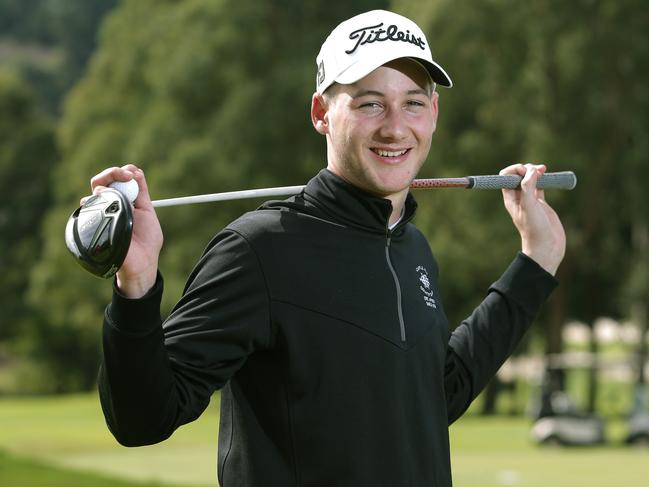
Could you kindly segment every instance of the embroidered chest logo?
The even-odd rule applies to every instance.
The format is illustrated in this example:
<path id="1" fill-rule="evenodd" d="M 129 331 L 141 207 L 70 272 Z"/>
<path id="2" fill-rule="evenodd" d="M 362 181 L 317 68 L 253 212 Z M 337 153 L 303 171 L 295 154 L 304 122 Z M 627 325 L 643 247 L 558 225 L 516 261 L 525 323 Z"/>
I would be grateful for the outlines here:
<path id="1" fill-rule="evenodd" d="M 419 288 L 422 293 L 424 301 L 427 306 L 437 310 L 437 305 L 432 288 L 428 272 L 424 266 L 419 266 L 415 269 L 419 277 Z"/>

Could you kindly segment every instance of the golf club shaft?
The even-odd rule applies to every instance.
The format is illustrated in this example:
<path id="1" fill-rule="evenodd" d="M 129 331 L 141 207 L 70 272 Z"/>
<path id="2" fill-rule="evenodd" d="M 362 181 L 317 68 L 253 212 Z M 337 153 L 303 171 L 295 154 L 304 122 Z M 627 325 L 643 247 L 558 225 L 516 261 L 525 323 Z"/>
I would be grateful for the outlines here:
<path id="1" fill-rule="evenodd" d="M 303 190 L 304 185 L 225 192 L 156 200 L 152 202 L 155 208 L 191 204 L 255 198 L 264 198 L 293 195 Z M 472 176 L 457 178 L 414 179 L 410 187 L 414 189 L 437 188 L 495 189 L 515 189 L 519 187 L 522 177 L 513 175 L 486 175 L 482 176 Z M 575 188 L 577 179 L 573 172 L 567 171 L 543 174 L 537 181 L 537 189 L 564 189 L 569 190 Z"/>

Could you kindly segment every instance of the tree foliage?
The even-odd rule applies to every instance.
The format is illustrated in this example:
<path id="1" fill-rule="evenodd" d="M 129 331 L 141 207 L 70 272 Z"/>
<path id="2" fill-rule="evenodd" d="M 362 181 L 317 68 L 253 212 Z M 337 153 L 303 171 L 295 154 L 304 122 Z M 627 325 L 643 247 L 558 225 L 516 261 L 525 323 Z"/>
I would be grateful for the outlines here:
<path id="1" fill-rule="evenodd" d="M 2 325 L 0 329 L 0 342 L 17 336 L 21 330 L 30 323 L 33 310 L 24 303 L 24 296 L 28 283 L 28 270 L 39 253 L 41 242 L 39 228 L 42 215 L 49 205 L 50 194 L 48 177 L 57 155 L 55 148 L 52 121 L 38 109 L 35 94 L 25 87 L 19 76 L 11 71 L 0 71 L 0 193 L 1 197 L 0 216 L 0 292 L 2 298 Z"/>
<path id="2" fill-rule="evenodd" d="M 547 198 L 561 215 L 568 232 L 568 254 L 559 274 L 562 285 L 553 297 L 544 320 L 552 349 L 556 349 L 561 324 L 569 317 L 589 321 L 600 314 L 628 317 L 630 305 L 646 298 L 649 282 L 647 262 L 647 225 L 646 166 L 649 87 L 644 82 L 649 64 L 648 12 L 640 0 L 535 0 L 527 2 L 512 0 L 462 0 L 332 1 L 124 0 L 105 17 L 90 64 L 67 98 L 56 133 L 61 155 L 54 172 L 43 224 L 43 254 L 38 264 L 26 264 L 30 301 L 48 320 L 33 329 L 61 389 L 88 387 L 94 381 L 101 315 L 110 295 L 110 286 L 82 271 L 67 254 L 62 237 L 66 219 L 89 188 L 88 178 L 107 166 L 134 162 L 145 169 L 154 198 L 277 185 L 302 184 L 325 165 L 324 140 L 312 130 L 307 110 L 315 83 L 315 56 L 324 37 L 340 20 L 368 9 L 390 7 L 415 19 L 427 33 L 434 54 L 455 80 L 452 90 L 440 89 L 440 117 L 429 160 L 422 170 L 422 177 L 493 173 L 518 160 L 545 162 L 552 171 L 574 169 L 580 181 L 573 192 L 548 192 Z M 444 305 L 453 323 L 458 323 L 478 303 L 489 283 L 497 278 L 520 245 L 497 192 L 418 191 L 420 206 L 417 224 L 428 235 L 440 265 Z M 236 216 L 260 203 L 250 201 L 160 209 L 165 236 L 161 267 L 166 282 L 165 311 L 177 300 L 187 274 L 211 236 Z M 30 2 L 58 12 L 60 19 L 73 19 L 48 32 L 80 57 L 84 57 L 84 18 L 98 19 L 108 1 L 75 9 L 67 2 Z M 9 12 L 21 2 L 0 0 L 0 12 Z M 11 157 L 13 170 L 37 167 L 33 154 L 23 168 Z"/>
<path id="3" fill-rule="evenodd" d="M 85 76 L 69 95 L 59 129 L 63 158 L 56 171 L 54 208 L 46 215 L 45 234 L 60 232 L 80 196 L 88 192 L 88 178 L 105 167 L 132 162 L 144 168 L 154 198 L 267 186 L 303 183 L 324 166 L 324 143 L 311 127 L 308 109 L 315 84 L 315 55 L 324 37 L 342 18 L 376 6 L 376 2 L 284 2 L 245 2 L 226 0 L 158 1 L 154 0 L 123 1 L 102 27 L 98 49 Z M 98 335 L 102 313 L 111 289 L 84 272 L 69 259 L 61 239 L 49 239 L 43 257 L 32 273 L 31 298 L 49 313 L 49 324 L 76 335 L 92 330 Z M 187 275 L 212 235 L 243 211 L 254 209 L 259 202 L 169 208 L 159 212 L 166 236 L 160 267 L 165 276 L 165 310 L 178 299 Z"/>
<path id="4" fill-rule="evenodd" d="M 551 303 L 552 314 L 547 321 L 558 340 L 558 327 L 567 317 L 590 321 L 600 315 L 629 316 L 623 293 L 638 258 L 630 240 L 630 229 L 647 216 L 646 167 L 649 90 L 643 80 L 647 79 L 649 43 L 646 33 L 649 14 L 641 1 L 580 0 L 576 2 L 495 0 L 480 2 L 439 0 L 422 6 L 418 1 L 396 1 L 397 9 L 424 18 L 434 52 L 448 68 L 457 86 L 442 93 L 440 127 L 431 161 L 434 172 L 490 173 L 511 162 L 534 161 L 546 163 L 551 170 L 574 170 L 580 179 L 576 190 L 570 193 L 548 192 L 547 198 L 560 213 L 568 232 L 568 253 L 559 275 L 562 284 Z M 430 202 L 431 219 L 442 213 L 448 235 L 430 235 L 439 244 L 441 257 L 451 261 L 451 302 L 461 302 L 460 294 L 468 289 L 465 279 L 457 280 L 456 268 L 463 272 L 489 267 L 489 274 L 496 277 L 504 248 L 509 253 L 513 243 L 502 230 L 506 222 L 495 195 L 445 195 Z M 462 240 L 451 238 L 459 247 L 448 243 L 449 235 L 458 235 Z M 644 293 L 649 286 L 644 272 Z"/>
<path id="5" fill-rule="evenodd" d="M 91 381 L 80 382 L 78 370 L 89 369 L 76 355 L 84 356 L 83 350 L 91 348 L 96 356 L 97 342 L 86 338 L 53 333 L 48 325 L 46 308 L 31 305 L 25 297 L 30 280 L 30 270 L 40 256 L 43 242 L 60 236 L 60 229 L 54 235 L 40 234 L 43 217 L 52 204 L 51 177 L 59 156 L 55 136 L 55 127 L 59 104 L 63 94 L 80 75 L 93 48 L 95 31 L 100 18 L 114 4 L 115 0 L 68 1 L 52 0 L 0 0 L 0 144 L 0 183 L 2 187 L 0 213 L 0 269 L 2 273 L 0 307 L 3 311 L 0 329 L 0 365 L 10 364 L 15 390 L 25 392 L 62 390 L 89 386 Z"/>
<path id="6" fill-rule="evenodd" d="M 113 8 L 117 0 L 0 0 L 0 63 L 8 65 L 20 71 L 24 79 L 32 85 L 45 108 L 52 113 L 57 113 L 62 96 L 81 75 L 87 61 L 95 47 L 95 36 L 98 24 L 106 12 Z"/>

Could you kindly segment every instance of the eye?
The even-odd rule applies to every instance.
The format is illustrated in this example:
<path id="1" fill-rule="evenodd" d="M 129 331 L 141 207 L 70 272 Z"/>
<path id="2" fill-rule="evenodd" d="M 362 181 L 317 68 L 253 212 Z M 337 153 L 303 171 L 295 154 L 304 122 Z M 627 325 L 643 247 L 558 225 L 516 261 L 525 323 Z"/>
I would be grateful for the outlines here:
<path id="1" fill-rule="evenodd" d="M 419 113 L 420 112 L 424 110 L 427 105 L 424 101 L 416 99 L 411 99 L 406 102 L 406 104 L 405 109 L 411 112 Z"/>
<path id="2" fill-rule="evenodd" d="M 358 107 L 362 112 L 371 114 L 376 113 L 377 113 L 383 110 L 383 107 L 381 103 L 376 101 L 368 101 L 359 105 Z"/>

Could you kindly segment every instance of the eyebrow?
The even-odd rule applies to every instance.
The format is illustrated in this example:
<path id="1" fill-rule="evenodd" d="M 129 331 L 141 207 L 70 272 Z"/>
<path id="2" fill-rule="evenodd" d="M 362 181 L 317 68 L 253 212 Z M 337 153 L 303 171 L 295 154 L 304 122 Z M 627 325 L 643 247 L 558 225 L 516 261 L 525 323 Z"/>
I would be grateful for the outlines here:
<path id="1" fill-rule="evenodd" d="M 384 93 L 378 91 L 372 90 L 364 90 L 362 89 L 352 94 L 352 99 L 357 99 L 366 96 L 372 96 L 385 97 Z"/>
<path id="2" fill-rule="evenodd" d="M 362 90 L 362 89 L 352 94 L 352 99 L 356 99 L 367 96 L 372 96 L 385 97 L 385 94 L 379 91 L 373 90 Z M 408 96 L 417 95 L 430 96 L 430 94 L 427 90 L 419 88 L 419 89 L 408 90 L 407 93 Z"/>

